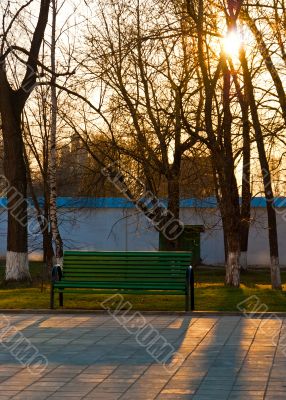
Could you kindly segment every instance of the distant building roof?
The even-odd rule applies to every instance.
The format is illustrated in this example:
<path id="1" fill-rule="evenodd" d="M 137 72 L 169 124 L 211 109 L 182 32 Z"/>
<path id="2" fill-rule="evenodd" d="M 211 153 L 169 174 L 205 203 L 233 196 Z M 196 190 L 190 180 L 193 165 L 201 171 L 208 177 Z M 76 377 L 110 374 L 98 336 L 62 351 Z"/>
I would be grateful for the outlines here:
<path id="1" fill-rule="evenodd" d="M 124 198 L 102 198 L 80 197 L 59 197 L 57 200 L 57 206 L 60 208 L 74 208 L 78 209 L 85 208 L 133 208 L 136 206 L 131 202 Z M 188 199 L 182 199 L 180 203 L 181 208 L 217 208 L 217 200 L 213 197 L 202 199 L 196 199 L 192 198 Z M 256 197 L 252 199 L 251 206 L 254 208 L 266 208 L 266 201 L 264 197 Z M 286 197 L 279 197 L 275 199 L 275 207 L 282 208 L 286 207 Z M 0 198 L 0 207 L 4 209 L 7 205 L 7 198 Z M 34 206 L 32 201 L 29 197 L 28 201 L 29 205 Z M 44 204 L 43 203 L 43 198 L 38 198 L 40 205 Z M 162 200 L 162 203 L 166 205 L 166 200 Z"/>

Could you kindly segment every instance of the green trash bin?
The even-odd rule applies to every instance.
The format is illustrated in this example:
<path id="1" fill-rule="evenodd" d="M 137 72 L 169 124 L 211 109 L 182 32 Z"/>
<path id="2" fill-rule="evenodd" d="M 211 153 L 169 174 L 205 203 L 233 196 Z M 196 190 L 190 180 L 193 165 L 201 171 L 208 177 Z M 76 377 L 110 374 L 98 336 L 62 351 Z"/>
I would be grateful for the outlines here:
<path id="1" fill-rule="evenodd" d="M 204 231 L 204 226 L 200 225 L 185 225 L 183 233 L 179 236 L 178 241 L 178 251 L 192 251 L 193 255 L 193 265 L 197 265 L 201 263 L 200 252 L 200 233 Z M 164 235 L 160 231 L 159 238 L 159 250 L 164 251 L 169 250 L 167 244 L 167 240 Z"/>

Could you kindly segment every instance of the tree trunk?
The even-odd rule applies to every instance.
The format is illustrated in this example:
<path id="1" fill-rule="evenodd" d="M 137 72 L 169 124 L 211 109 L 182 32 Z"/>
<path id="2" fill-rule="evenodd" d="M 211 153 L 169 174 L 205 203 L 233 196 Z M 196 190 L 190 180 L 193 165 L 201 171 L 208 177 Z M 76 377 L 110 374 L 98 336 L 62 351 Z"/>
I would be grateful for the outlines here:
<path id="1" fill-rule="evenodd" d="M 48 276 L 51 271 L 53 266 L 53 261 L 55 254 L 54 255 L 54 250 L 52 244 L 52 234 L 49 228 L 49 226 L 47 226 L 43 233 L 43 259 L 47 267 L 47 274 Z M 49 219 L 49 201 L 47 197 L 47 193 L 45 193 L 44 198 L 45 196 L 44 212 L 45 220 L 48 221 Z"/>
<path id="2" fill-rule="evenodd" d="M 236 180 L 234 175 L 232 180 L 225 180 L 220 174 L 220 178 L 219 182 L 222 189 L 222 193 L 219 199 L 219 206 L 222 218 L 224 235 L 225 251 L 226 256 L 225 263 L 226 272 L 225 279 L 225 284 L 229 286 L 238 287 L 240 286 L 240 218 L 239 199 L 237 187 L 235 184 Z M 227 177 L 226 173 L 224 177 Z"/>
<path id="3" fill-rule="evenodd" d="M 242 116 L 242 120 L 243 154 L 242 183 L 241 217 L 240 232 L 240 263 L 242 271 L 246 271 L 248 263 L 247 260 L 248 243 L 251 211 L 251 198 L 250 175 L 250 165 L 251 149 L 250 132 L 249 109 L 248 99 L 242 91 L 239 81 L 236 74 L 233 74 L 233 80 L 235 85 L 237 97 L 240 105 Z M 230 66 L 232 70 L 236 70 L 231 60 L 229 59 Z M 236 26 L 236 21 L 234 21 L 234 26 Z"/>
<path id="4" fill-rule="evenodd" d="M 226 273 L 225 284 L 231 286 L 236 287 L 240 286 L 240 243 L 239 232 L 237 228 L 236 232 L 232 231 L 225 227 L 228 245 L 228 253 L 226 263 Z M 232 228 L 229 226 L 230 229 Z"/>
<path id="5" fill-rule="evenodd" d="M 237 188 L 231 181 L 220 180 L 220 184 L 225 186 L 222 191 L 223 193 L 219 201 L 220 213 L 221 211 L 226 251 L 226 263 L 225 265 L 226 269 L 225 284 L 231 286 L 236 287 L 240 287 L 240 219 L 239 200 Z"/>
<path id="6" fill-rule="evenodd" d="M 239 262 L 240 254 L 240 238 L 239 234 L 240 220 L 239 197 L 238 189 L 235 174 L 235 167 L 232 146 L 232 134 L 231 130 L 232 126 L 232 117 L 230 103 L 230 96 L 231 76 L 226 62 L 225 61 L 223 66 L 224 76 L 224 90 L 223 97 L 224 115 L 222 127 L 223 131 L 223 150 L 225 155 L 221 167 L 221 176 L 223 173 L 223 178 L 221 181 L 222 188 L 221 190 L 223 197 L 221 204 L 223 208 L 222 213 L 227 246 L 226 273 L 225 281 L 227 285 L 239 287 L 240 283 L 240 266 Z"/>
<path id="7" fill-rule="evenodd" d="M 24 151 L 27 169 L 27 179 L 35 209 L 36 209 L 37 220 L 39 225 L 39 228 L 42 234 L 43 246 L 43 261 L 46 265 L 46 279 L 51 271 L 53 263 L 53 258 L 54 254 L 52 244 L 52 238 L 50 233 L 48 224 L 49 216 L 49 205 L 47 200 L 48 194 L 48 187 L 47 182 L 44 182 L 44 212 L 42 211 L 34 189 L 31 174 L 30 168 L 26 151 Z M 46 178 L 47 179 L 48 174 L 45 174 Z"/>
<path id="8" fill-rule="evenodd" d="M 235 177 L 234 174 L 232 179 L 227 181 L 224 179 L 220 179 L 220 185 L 222 185 L 222 194 L 219 200 L 219 206 L 222 218 L 223 227 L 226 258 L 225 263 L 226 272 L 225 279 L 225 284 L 229 286 L 238 287 L 240 286 L 240 220 L 239 197 Z"/>
<path id="9" fill-rule="evenodd" d="M 55 62 L 56 40 L 56 27 L 57 5 L 56 0 L 52 0 L 52 7 L 53 11 L 52 16 L 52 30 L 51 53 L 51 68 L 53 73 L 51 83 L 51 121 L 50 144 L 50 159 L 49 172 L 50 194 L 50 217 L 52 237 L 55 243 L 55 247 L 56 264 L 62 265 L 63 253 L 63 244 L 58 225 L 57 210 L 56 200 L 57 198 L 57 188 L 56 181 L 57 161 L 56 163 L 57 155 L 56 145 L 57 127 L 57 104 L 56 81 L 56 66 Z"/>
<path id="10" fill-rule="evenodd" d="M 242 190 L 241 213 L 240 238 L 240 263 L 242 271 L 246 271 L 248 264 L 247 260 L 248 244 L 249 233 L 251 212 L 251 198 L 250 175 L 250 158 L 251 154 L 250 143 L 250 127 L 248 115 L 248 106 L 242 105 L 243 131 L 243 160 L 242 183 Z"/>
<path id="11" fill-rule="evenodd" d="M 26 196 L 27 187 L 26 174 L 26 167 L 23 152 L 23 144 L 21 128 L 21 109 L 17 107 L 17 103 L 15 101 L 14 92 L 8 87 L 8 83 L 2 74 L 0 83 L 1 85 L 0 106 L 4 147 L 4 167 L 5 175 L 9 183 L 7 190 L 8 224 L 6 265 L 6 274 L 5 279 L 9 281 L 13 280 L 17 281 L 24 280 L 30 280 L 30 276 L 28 262 L 27 207 Z"/>
<path id="12" fill-rule="evenodd" d="M 259 119 L 254 93 L 254 89 L 252 84 L 251 75 L 248 66 L 244 50 L 240 50 L 240 59 L 242 66 L 245 86 L 252 117 L 255 136 L 263 179 L 264 189 L 267 207 L 269 240 L 270 254 L 270 258 L 271 280 L 273 289 L 281 289 L 281 280 L 279 262 L 279 260 L 277 226 L 273 192 L 272 188 L 271 175 L 265 149 L 263 135 Z"/>

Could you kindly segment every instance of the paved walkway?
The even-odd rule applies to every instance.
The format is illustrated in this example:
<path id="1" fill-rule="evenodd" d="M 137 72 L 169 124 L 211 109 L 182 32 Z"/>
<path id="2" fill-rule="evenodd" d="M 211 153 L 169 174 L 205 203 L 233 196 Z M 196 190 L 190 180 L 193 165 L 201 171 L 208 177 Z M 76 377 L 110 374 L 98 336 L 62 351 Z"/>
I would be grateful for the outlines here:
<path id="1" fill-rule="evenodd" d="M 121 316 L 115 320 L 113 316 L 84 314 L 46 315 L 20 314 L 18 315 L 0 315 L 0 399 L 23 399 L 27 400 L 46 399 L 96 399 L 100 400 L 109 399 L 131 400 L 192 399 L 201 400 L 220 399 L 286 399 L 286 319 L 252 319 L 234 316 L 213 317 L 145 316 L 145 320 L 138 314 L 128 322 Z"/>

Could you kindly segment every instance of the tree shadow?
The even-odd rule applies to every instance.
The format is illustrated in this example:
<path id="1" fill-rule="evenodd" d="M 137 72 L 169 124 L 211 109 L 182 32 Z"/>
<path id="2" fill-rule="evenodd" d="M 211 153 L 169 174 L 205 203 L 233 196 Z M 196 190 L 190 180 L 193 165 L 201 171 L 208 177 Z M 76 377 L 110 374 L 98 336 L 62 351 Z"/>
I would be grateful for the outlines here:
<path id="1" fill-rule="evenodd" d="M 81 371 L 88 369 L 90 374 L 99 374 L 103 371 L 110 371 L 114 377 L 128 379 L 128 374 L 133 377 L 136 370 L 140 381 L 149 378 L 149 382 L 154 380 L 154 387 L 161 380 L 166 386 L 162 386 L 163 394 L 170 398 L 180 395 L 191 395 L 196 392 L 212 390 L 225 394 L 234 382 L 252 342 L 256 324 L 250 326 L 247 319 L 235 316 L 223 316 L 197 317 L 193 315 L 158 315 L 142 316 L 137 312 L 133 314 L 102 315 L 26 315 L 9 317 L 10 326 L 22 334 L 27 341 L 37 349 L 38 353 L 46 357 L 48 364 L 46 369 L 42 370 L 39 363 L 40 374 L 34 377 L 35 381 L 44 375 L 53 374 L 57 371 L 76 371 L 75 376 Z M 21 352 L 17 352 L 18 356 L 15 356 L 15 338 L 3 337 L 4 348 L 0 357 L 2 365 L 18 365 L 20 371 L 21 367 L 19 360 Z M 33 370 L 37 371 L 37 364 Z"/>

